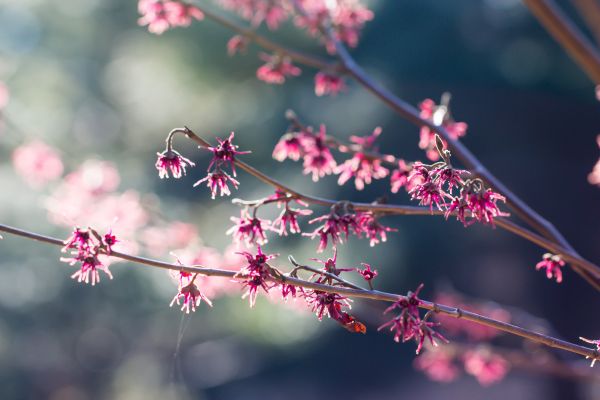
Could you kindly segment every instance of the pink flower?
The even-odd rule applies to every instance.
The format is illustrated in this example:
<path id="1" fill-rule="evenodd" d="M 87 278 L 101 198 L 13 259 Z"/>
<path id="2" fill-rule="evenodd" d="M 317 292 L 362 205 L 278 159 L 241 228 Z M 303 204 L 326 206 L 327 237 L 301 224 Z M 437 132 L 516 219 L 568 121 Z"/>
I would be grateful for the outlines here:
<path id="1" fill-rule="evenodd" d="M 452 139 L 457 140 L 461 137 L 465 136 L 467 128 L 467 124 L 462 122 L 455 122 L 451 116 L 448 107 L 449 97 L 443 97 L 441 105 L 436 105 L 434 101 L 429 99 L 424 100 L 420 105 L 421 112 L 420 114 L 421 118 L 430 120 L 436 125 L 444 128 Z M 437 161 L 440 157 L 436 145 L 435 133 L 428 126 L 422 126 L 420 132 L 420 138 L 419 147 L 426 151 L 427 157 L 432 161 Z M 444 141 L 444 147 L 448 146 Z"/>
<path id="2" fill-rule="evenodd" d="M 506 201 L 505 197 L 489 189 L 484 190 L 472 191 L 467 190 L 464 194 L 473 217 L 478 221 L 485 224 L 489 224 L 495 227 L 494 218 L 508 216 L 509 214 L 502 212 L 498 207 L 497 202 L 500 201 L 504 202 Z"/>
<path id="3" fill-rule="evenodd" d="M 488 386 L 501 380 L 502 380 L 509 370 L 509 363 L 502 357 L 487 350 L 479 350 L 467 351 L 464 356 L 464 366 L 466 372 L 476 377 L 480 384 L 484 386 Z"/>
<path id="4" fill-rule="evenodd" d="M 170 27 L 164 3 L 159 0 L 139 0 L 138 5 L 138 12 L 142 15 L 137 22 L 141 26 L 148 25 L 148 31 L 159 35 L 165 32 Z"/>
<path id="5" fill-rule="evenodd" d="M 369 239 L 371 248 L 372 247 L 381 242 L 387 242 L 387 232 L 395 232 L 398 230 L 393 228 L 385 226 L 379 223 L 378 219 L 372 211 L 368 211 L 359 213 L 357 218 L 360 232 L 365 234 L 365 236 Z"/>
<path id="6" fill-rule="evenodd" d="M 364 269 L 360 270 L 357 269 L 358 272 L 363 278 L 364 279 L 371 284 L 371 282 L 378 274 L 377 270 L 372 270 L 370 264 L 362 263 L 360 264 L 363 265 Z"/>
<path id="7" fill-rule="evenodd" d="M 227 43 L 227 52 L 230 57 L 238 53 L 242 53 L 246 52 L 248 44 L 248 40 L 245 36 L 239 35 L 233 35 Z"/>
<path id="8" fill-rule="evenodd" d="M 303 174 L 312 174 L 312 180 L 316 182 L 325 176 L 333 173 L 336 167 L 336 163 L 326 143 L 325 125 L 321 125 L 319 133 L 314 138 L 314 142 L 310 146 L 305 142 L 304 148 L 305 154 L 303 166 L 304 168 Z"/>
<path id="9" fill-rule="evenodd" d="M 414 164 L 411 174 L 408 179 L 408 183 L 419 182 L 414 184 L 414 186 L 410 191 L 411 199 L 418 199 L 420 205 L 429 205 L 432 214 L 434 204 L 440 211 L 447 206 L 444 198 L 452 197 L 442 189 L 441 182 L 440 180 L 432 179 L 434 178 L 427 169 L 426 167 L 421 164 Z"/>
<path id="10" fill-rule="evenodd" d="M 320 240 L 317 252 L 322 252 L 327 246 L 330 240 L 333 247 L 338 243 L 342 243 L 344 239 L 343 234 L 347 240 L 351 229 L 357 235 L 361 234 L 360 226 L 352 209 L 345 203 L 338 203 L 332 207 L 330 213 L 314 219 L 310 220 L 308 224 L 324 221 L 322 225 L 310 233 L 303 234 L 312 238 L 319 237 Z"/>
<path id="11" fill-rule="evenodd" d="M 303 150 L 300 137 L 300 133 L 294 132 L 290 132 L 283 135 L 276 145 L 273 151 L 272 157 L 276 160 L 281 162 L 288 158 L 297 162 L 303 154 Z"/>
<path id="12" fill-rule="evenodd" d="M 418 298 L 418 294 L 424 285 L 422 283 L 414 293 L 410 292 L 385 310 L 384 315 L 399 308 L 399 314 L 391 320 L 380 326 L 378 330 L 387 328 L 394 333 L 394 341 L 398 342 L 402 341 L 403 343 L 409 340 L 414 339 L 417 344 L 416 355 L 421 351 L 424 342 L 427 338 L 433 346 L 437 346 L 436 338 L 446 342 L 448 341 L 440 334 L 432 329 L 438 324 L 420 318 L 419 311 L 419 306 L 422 301 Z"/>
<path id="13" fill-rule="evenodd" d="M 142 17 L 138 20 L 138 24 L 142 26 L 148 25 L 149 32 L 157 34 L 161 34 L 172 27 L 185 27 L 190 25 L 193 19 L 201 20 L 205 17 L 202 11 L 195 6 L 184 4 L 178 1 L 146 0 L 139 0 L 138 5 L 138 10 Z"/>
<path id="14" fill-rule="evenodd" d="M 581 337 L 579 337 L 579 339 L 587 343 L 592 344 L 596 346 L 596 351 L 600 351 L 600 340 L 594 340 L 588 339 Z M 590 367 L 593 367 L 595 363 L 595 362 L 599 359 L 595 358 L 593 359 L 592 359 Z M 589 359 L 591 357 L 586 357 L 586 359 Z"/>
<path id="15" fill-rule="evenodd" d="M 346 86 L 342 78 L 336 75 L 333 75 L 325 72 L 319 71 L 315 76 L 315 93 L 317 96 L 330 95 L 335 95 L 344 90 Z"/>
<path id="16" fill-rule="evenodd" d="M 244 277 L 243 285 L 249 289 L 247 291 L 242 298 L 249 297 L 250 307 L 254 307 L 259 288 L 262 288 L 266 293 L 271 289 L 273 285 L 269 285 L 268 280 L 270 273 L 266 263 L 271 259 L 275 258 L 278 255 L 265 255 L 259 245 L 258 250 L 256 255 L 249 252 L 243 252 L 237 253 L 246 257 L 248 264 L 236 274 Z"/>
<path id="17" fill-rule="evenodd" d="M 345 308 L 350 308 L 350 300 L 340 295 L 333 293 L 328 293 L 320 291 L 314 291 L 306 296 L 306 300 L 321 322 L 323 316 L 327 316 L 337 322 L 350 332 L 359 333 L 366 333 L 366 326 L 344 311 Z"/>
<path id="18" fill-rule="evenodd" d="M 211 189 L 211 198 L 214 200 L 218 192 L 220 192 L 220 196 L 229 196 L 231 192 L 228 186 L 229 183 L 231 183 L 235 189 L 238 189 L 239 182 L 224 171 L 218 170 L 214 173 L 209 173 L 206 177 L 196 182 L 193 186 L 195 187 L 199 185 L 204 182 L 206 182 L 206 186 Z"/>
<path id="19" fill-rule="evenodd" d="M 281 235 L 287 236 L 287 231 L 286 226 L 290 225 L 289 226 L 290 232 L 294 234 L 301 232 L 297 219 L 298 216 L 307 216 L 312 214 L 312 210 L 308 209 L 292 209 L 287 202 L 284 209 L 281 213 L 278 218 L 274 220 L 271 226 L 271 229 Z"/>
<path id="20" fill-rule="evenodd" d="M 536 270 L 545 269 L 547 278 L 550 279 L 555 278 L 557 283 L 561 283 L 563 278 L 562 271 L 562 267 L 564 267 L 565 263 L 559 255 L 554 255 L 546 252 L 543 256 L 543 260 L 536 264 Z"/>
<path id="21" fill-rule="evenodd" d="M 61 261 L 69 263 L 72 266 L 80 262 L 80 269 L 70 277 L 80 282 L 89 283 L 93 286 L 100 281 L 99 271 L 101 270 L 112 279 L 112 275 L 107 266 L 102 263 L 99 258 L 99 254 L 109 254 L 112 250 L 111 246 L 118 241 L 116 237 L 109 232 L 103 238 L 95 231 L 91 229 L 83 230 L 76 228 L 73 233 L 64 243 L 63 252 L 70 250 L 72 257 L 61 258 Z"/>
<path id="22" fill-rule="evenodd" d="M 406 187 L 407 191 L 410 191 L 411 187 L 408 183 L 409 183 L 409 178 L 412 168 L 409 167 L 404 160 L 400 159 L 398 162 L 398 168 L 393 170 L 390 177 L 391 189 L 392 193 L 397 193 L 402 187 Z"/>
<path id="23" fill-rule="evenodd" d="M 202 300 L 212 308 L 212 303 L 199 289 L 195 282 L 197 274 L 192 274 L 184 271 L 180 271 L 179 276 L 179 280 L 178 291 L 170 303 L 171 308 L 173 304 L 182 305 L 181 310 L 188 314 L 196 311 L 196 307 L 200 306 Z"/>
<path id="24" fill-rule="evenodd" d="M 236 12 L 243 18 L 250 20 L 253 26 L 257 27 L 264 21 L 270 29 L 277 29 L 281 23 L 287 19 L 289 15 L 288 8 L 284 2 L 275 2 L 271 0 L 220 0 L 221 5 L 225 8 Z"/>
<path id="25" fill-rule="evenodd" d="M 332 258 L 327 258 L 327 260 L 323 260 L 315 258 L 311 258 L 311 260 L 318 262 L 324 265 L 323 272 L 324 272 L 338 276 L 343 272 L 347 272 L 355 270 L 352 268 L 337 268 L 336 263 L 337 265 L 337 248 L 334 248 L 334 253 Z M 318 279 L 314 282 L 321 283 L 331 283 L 331 278 L 318 274 L 314 274 L 311 278 L 318 276 Z"/>
<path id="26" fill-rule="evenodd" d="M 204 19 L 204 15 L 202 11 L 193 5 L 188 5 L 178 1 L 165 1 L 164 6 L 169 24 L 173 27 L 186 27 L 191 24 L 193 19 L 195 19 L 199 21 Z"/>
<path id="27" fill-rule="evenodd" d="M 22 145 L 15 149 L 12 155 L 13 166 L 18 174 L 31 186 L 35 188 L 39 188 L 52 181 L 56 180 L 62 175 L 63 169 L 63 164 L 60 157 L 55 149 L 38 140 Z"/>
<path id="28" fill-rule="evenodd" d="M 276 55 L 272 56 L 264 53 L 261 54 L 261 59 L 267 63 L 258 68 L 257 73 L 256 71 L 257 78 L 267 83 L 276 84 L 283 84 L 287 77 L 299 76 L 301 72 L 300 68 L 294 66 L 289 58 Z"/>
<path id="29" fill-rule="evenodd" d="M 169 169 L 174 179 L 178 179 L 185 175 L 186 175 L 186 168 L 195 166 L 195 164 L 190 160 L 182 156 L 176 150 L 166 150 L 161 153 L 157 153 L 158 158 L 155 165 L 159 173 L 160 179 L 169 178 Z"/>
<path id="30" fill-rule="evenodd" d="M 357 151 L 351 159 L 347 160 L 342 164 L 336 168 L 335 172 L 339 174 L 338 183 L 339 185 L 343 185 L 350 179 L 354 177 L 355 181 L 356 190 L 363 190 L 366 184 L 370 184 L 373 179 L 381 179 L 387 176 L 389 172 L 389 170 L 381 165 L 381 161 L 367 156 L 363 153 Z"/>
<path id="31" fill-rule="evenodd" d="M 237 155 L 247 154 L 251 151 L 239 151 L 237 150 L 239 146 L 233 144 L 232 142 L 234 138 L 234 132 L 231 132 L 230 136 L 224 140 L 217 138 L 218 143 L 220 144 L 215 147 L 208 147 L 207 149 L 213 153 L 213 158 L 210 163 L 207 170 L 209 172 L 213 171 L 218 172 L 224 165 L 228 165 L 232 170 L 234 178 L 236 176 L 235 165 L 235 159 Z"/>
<path id="32" fill-rule="evenodd" d="M 232 235 L 236 243 L 240 243 L 244 242 L 249 248 L 253 243 L 257 243 L 261 245 L 267 243 L 267 239 L 263 230 L 268 229 L 270 223 L 266 220 L 262 220 L 253 215 L 252 217 L 249 213 L 247 209 L 242 210 L 239 218 L 235 217 L 231 217 L 231 220 L 236 224 L 227 231 L 227 235 Z"/>

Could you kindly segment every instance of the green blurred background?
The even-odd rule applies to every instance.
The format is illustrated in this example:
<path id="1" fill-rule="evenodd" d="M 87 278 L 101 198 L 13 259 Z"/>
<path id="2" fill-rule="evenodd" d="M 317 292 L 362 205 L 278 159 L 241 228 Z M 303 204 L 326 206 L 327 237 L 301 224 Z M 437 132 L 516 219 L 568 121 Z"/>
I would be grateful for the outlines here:
<path id="1" fill-rule="evenodd" d="M 246 56 L 228 57 L 224 48 L 230 33 L 209 20 L 156 37 L 137 25 L 137 3 L 132 0 L 0 0 L 0 79 L 9 85 L 11 96 L 0 138 L 0 220 L 5 223 L 64 238 L 70 229 L 49 224 L 44 206 L 50 190 L 32 190 L 13 170 L 10 153 L 22 143 L 38 138 L 59 149 L 68 173 L 90 158 L 115 162 L 121 177 L 120 190 L 136 190 L 167 219 L 195 223 L 204 243 L 223 251 L 231 240 L 225 233 L 238 209 L 227 198 L 212 202 L 205 188 L 191 188 L 204 169 L 196 168 L 183 180 L 159 181 L 153 164 L 169 129 L 186 124 L 209 139 L 235 131 L 240 148 L 253 150 L 246 160 L 305 193 L 367 202 L 390 190 L 384 181 L 357 193 L 351 184 L 338 188 L 332 176 L 314 186 L 298 164 L 271 160 L 272 147 L 286 128 L 285 109 L 292 108 L 313 125 L 323 122 L 334 135 L 369 134 L 375 126 L 383 126 L 382 147 L 408 160 L 425 158 L 417 147 L 418 132 L 354 83 L 338 97 L 316 98 L 310 69 L 282 86 L 269 86 L 254 78 L 259 63 L 254 46 Z M 82 399 L 203 398 L 210 399 L 391 398 L 590 399 L 600 396 L 599 388 L 514 370 L 500 383 L 484 389 L 470 376 L 447 385 L 434 383 L 412 369 L 414 344 L 396 345 L 388 334 L 376 332 L 382 305 L 355 302 L 354 313 L 368 323 L 368 335 L 351 335 L 331 321 L 318 322 L 309 312 L 298 312 L 260 298 L 253 310 L 236 294 L 216 299 L 213 310 L 203 306 L 189 318 L 168 306 L 175 290 L 166 273 L 124 263 L 112 266 L 115 279 L 90 288 L 68 279 L 70 270 L 59 260 L 59 250 L 6 235 L 0 246 L 0 397 L 7 399 Z M 443 91 L 452 91 L 454 117 L 470 124 L 465 142 L 495 174 L 543 215 L 551 219 L 584 256 L 600 261 L 598 189 L 587 184 L 586 177 L 599 156 L 595 138 L 600 131 L 600 109 L 589 81 L 517 0 L 399 0 L 371 3 L 376 19 L 367 25 L 355 57 L 387 87 L 414 105 L 428 96 L 437 100 Z M 399 230 L 386 243 L 370 249 L 367 241 L 354 240 L 339 249 L 342 266 L 368 262 L 379 270 L 379 288 L 402 293 L 425 282 L 424 297 L 432 296 L 438 284 L 449 284 L 463 293 L 523 309 L 548 321 L 556 335 L 575 342 L 578 336 L 598 338 L 600 323 L 594 318 L 599 296 L 569 270 L 561 286 L 533 270 L 543 251 L 501 230 L 475 226 L 469 228 L 437 218 L 406 217 L 385 220 Z M 303 261 L 315 256 L 316 243 L 306 238 L 293 237 L 270 242 L 267 251 L 281 253 L 280 265 L 285 268 L 288 253 Z M 278 40 L 318 54 L 321 50 L 289 25 L 273 35 Z M 250 199 L 268 195 L 270 190 L 242 172 L 239 197 Z M 209 160 L 184 139 L 176 139 L 176 148 L 203 168 Z M 392 202 L 408 204 L 408 196 L 389 194 Z M 579 23 L 568 1 L 560 2 Z M 520 349 L 524 344 L 516 340 L 507 342 Z M 174 260 L 167 252 L 160 259 Z"/>

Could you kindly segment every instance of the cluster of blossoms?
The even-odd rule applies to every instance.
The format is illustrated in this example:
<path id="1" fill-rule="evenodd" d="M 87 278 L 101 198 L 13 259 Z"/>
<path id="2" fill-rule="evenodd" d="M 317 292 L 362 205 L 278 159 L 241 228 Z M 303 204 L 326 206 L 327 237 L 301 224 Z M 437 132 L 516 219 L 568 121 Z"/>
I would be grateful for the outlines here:
<path id="1" fill-rule="evenodd" d="M 455 122 L 452 117 L 449 108 L 449 104 L 450 96 L 448 92 L 443 94 L 441 104 L 437 105 L 432 99 L 426 99 L 420 103 L 420 118 L 431 121 L 434 125 L 443 127 L 454 141 L 466 135 L 467 124 L 463 122 Z M 436 161 L 440 159 L 440 155 L 438 149 L 436 134 L 428 126 L 423 126 L 420 131 L 420 135 L 419 148 L 425 150 L 427 157 L 432 161 Z M 443 142 L 446 149 L 447 143 Z"/>
<path id="2" fill-rule="evenodd" d="M 80 264 L 80 269 L 70 277 L 76 279 L 80 282 L 95 284 L 100 281 L 99 271 L 101 270 L 112 279 L 112 275 L 107 266 L 99 258 L 100 255 L 110 255 L 112 251 L 112 246 L 117 243 L 116 236 L 109 232 L 102 236 L 92 229 L 83 229 L 76 228 L 71 236 L 64 243 L 63 252 L 70 252 L 71 257 L 67 257 L 61 258 L 61 261 L 69 263 L 71 265 Z"/>
<path id="3" fill-rule="evenodd" d="M 138 11 L 142 16 L 138 21 L 139 25 L 148 27 L 149 32 L 156 34 L 161 34 L 171 28 L 178 27 L 186 27 L 190 25 L 193 19 L 200 20 L 204 19 L 204 15 L 201 10 L 196 7 L 180 1 L 162 0 L 139 0 L 138 5 Z"/>
<path id="4" fill-rule="evenodd" d="M 460 374 L 460 364 L 466 373 L 475 377 L 482 386 L 488 386 L 502 380 L 508 372 L 510 368 L 509 362 L 499 354 L 493 352 L 488 348 L 484 346 L 480 346 L 461 353 L 450 349 L 430 348 L 421 356 L 415 359 L 414 364 L 415 368 L 422 371 L 432 380 L 439 382 L 451 382 L 458 378 Z"/>
<path id="5" fill-rule="evenodd" d="M 356 189 L 361 190 L 375 179 L 381 179 L 387 177 L 390 171 L 382 165 L 385 160 L 393 159 L 393 156 L 386 156 L 382 159 L 372 154 L 376 149 L 374 143 L 381 133 L 381 128 L 376 128 L 371 135 L 363 137 L 351 136 L 350 140 L 352 144 L 348 146 L 341 145 L 327 136 L 325 126 L 321 125 L 318 134 L 310 127 L 294 130 L 283 135 L 276 145 L 273 151 L 273 158 L 279 161 L 283 161 L 288 158 L 295 161 L 303 159 L 304 174 L 311 174 L 314 182 L 327 175 L 339 174 L 338 184 L 342 185 L 354 178 Z M 329 148 L 335 147 L 344 152 L 352 152 L 354 156 L 338 166 Z"/>
<path id="6" fill-rule="evenodd" d="M 334 246 L 347 240 L 350 232 L 360 238 L 364 234 L 370 241 L 370 245 L 373 246 L 381 241 L 386 242 L 388 232 L 397 230 L 380 224 L 375 213 L 371 211 L 355 211 L 351 203 L 347 202 L 339 202 L 332 206 L 329 213 L 313 219 L 309 221 L 310 225 L 318 222 L 322 224 L 312 232 L 303 234 L 312 238 L 319 238 L 318 253 L 326 249 L 329 243 Z"/>
<path id="7" fill-rule="evenodd" d="M 238 272 L 238 275 L 243 278 L 243 283 L 247 290 L 247 291 L 242 298 L 249 297 L 250 307 L 254 307 L 259 288 L 261 288 L 267 293 L 273 285 L 273 284 L 268 281 L 269 276 L 271 275 L 270 268 L 266 263 L 278 255 L 265 255 L 259 245 L 258 250 L 256 255 L 249 252 L 241 252 L 239 253 L 247 258 L 247 265 Z"/>
<path id="8" fill-rule="evenodd" d="M 508 216 L 508 214 L 500 210 L 497 203 L 499 201 L 505 202 L 505 198 L 501 195 L 486 187 L 481 179 L 475 178 L 470 178 L 471 174 L 467 171 L 453 168 L 450 162 L 450 152 L 444 149 L 441 139 L 437 136 L 437 150 L 444 160 L 431 165 L 415 163 L 410 174 L 407 179 L 407 183 L 412 186 L 409 192 L 412 199 L 419 200 L 420 205 L 429 206 L 432 213 L 434 206 L 439 210 L 444 212 L 446 219 L 453 214 L 466 227 L 477 222 L 494 226 L 494 218 Z"/>
<path id="9" fill-rule="evenodd" d="M 207 187 L 211 190 L 211 195 L 213 199 L 219 194 L 223 196 L 232 194 L 229 188 L 230 183 L 237 190 L 239 183 L 234 177 L 236 176 L 235 163 L 236 155 L 251 153 L 248 151 L 238 151 L 238 146 L 233 144 L 234 132 L 231 132 L 230 136 L 226 139 L 217 138 L 218 146 L 208 146 L 207 149 L 214 155 L 207 169 L 207 176 L 196 182 L 193 186 L 195 187 L 205 182 Z M 157 153 L 158 157 L 155 165 L 159 173 L 160 178 L 169 178 L 169 171 L 176 180 L 186 174 L 186 168 L 196 165 L 191 161 L 184 157 L 172 148 L 172 132 L 167 139 L 167 145 L 165 150 L 161 153 Z M 225 170 L 225 167 L 231 168 L 232 176 Z"/>
<path id="10" fill-rule="evenodd" d="M 290 0 L 220 0 L 220 4 L 226 9 L 236 12 L 243 18 L 251 21 L 252 25 L 257 26 L 264 22 L 271 30 L 278 29 L 283 22 L 292 18 L 296 26 L 307 31 L 311 36 L 322 37 L 321 30 L 324 26 L 331 26 L 337 39 L 353 47 L 357 46 L 360 33 L 366 22 L 372 20 L 374 14 L 358 0 L 338 0 L 334 2 L 325 0 L 301 0 L 296 3 L 301 10 L 296 10 L 294 1 Z M 333 44 L 325 41 L 329 52 L 335 52 Z"/>
<path id="11" fill-rule="evenodd" d="M 387 328 L 394 333 L 394 340 L 397 342 L 405 342 L 413 339 L 417 344 L 416 354 L 419 354 L 427 338 L 432 346 L 437 346 L 436 338 L 446 342 L 448 340 L 433 328 L 440 324 L 428 321 L 429 313 L 422 318 L 420 317 L 419 308 L 421 301 L 418 297 L 419 292 L 423 287 L 422 283 L 414 293 L 410 292 L 385 310 L 384 314 L 398 310 L 398 315 L 378 328 L 380 330 Z"/>

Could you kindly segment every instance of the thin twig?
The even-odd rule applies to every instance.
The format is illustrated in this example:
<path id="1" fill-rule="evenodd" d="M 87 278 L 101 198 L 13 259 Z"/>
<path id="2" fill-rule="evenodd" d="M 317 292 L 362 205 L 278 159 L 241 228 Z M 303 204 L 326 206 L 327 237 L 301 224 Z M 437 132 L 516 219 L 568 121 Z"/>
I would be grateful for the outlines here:
<path id="1" fill-rule="evenodd" d="M 420 300 L 419 307 L 437 313 L 491 327 L 501 331 L 515 335 L 534 342 L 584 356 L 590 359 L 600 359 L 600 354 L 597 350 L 538 333 L 509 323 L 495 320 L 491 318 L 458 308 L 422 300 Z M 306 281 L 301 279 L 282 275 L 275 276 L 271 275 L 269 279 L 274 282 L 287 284 L 308 289 L 330 293 L 334 293 L 345 296 L 390 302 L 396 302 L 406 298 L 406 296 L 374 290 L 358 289 L 329 285 Z M 131 255 L 120 252 L 114 251 L 109 255 L 143 265 L 170 270 L 183 271 L 208 276 L 234 278 L 244 278 L 236 271 L 208 268 L 201 266 L 184 266 Z M 65 243 L 59 239 L 0 224 L 0 231 L 29 239 L 62 247 Z"/>

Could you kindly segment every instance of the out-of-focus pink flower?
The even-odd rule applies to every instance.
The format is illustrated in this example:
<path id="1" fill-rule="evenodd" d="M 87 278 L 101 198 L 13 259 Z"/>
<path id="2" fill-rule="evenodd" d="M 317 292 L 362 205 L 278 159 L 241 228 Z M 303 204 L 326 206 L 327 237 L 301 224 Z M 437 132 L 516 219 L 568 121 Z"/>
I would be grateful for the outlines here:
<path id="1" fill-rule="evenodd" d="M 284 1 L 260 0 L 220 0 L 219 3 L 226 9 L 237 12 L 241 17 L 250 21 L 253 26 L 258 26 L 264 21 L 269 29 L 273 30 L 279 28 L 280 24 L 289 18 L 289 12 L 291 5 Z"/>
<path id="2" fill-rule="evenodd" d="M 536 270 L 545 269 L 547 278 L 550 279 L 555 278 L 557 283 L 561 283 L 563 278 L 562 271 L 562 267 L 564 267 L 565 263 L 559 255 L 555 255 L 548 253 L 544 253 L 542 261 L 536 264 Z"/>
<path id="3" fill-rule="evenodd" d="M 326 143 L 326 130 L 325 125 L 321 125 L 318 134 L 314 136 L 310 146 L 307 139 L 306 141 L 305 139 L 303 147 L 305 153 L 303 166 L 304 168 L 303 172 L 305 175 L 312 174 L 312 180 L 316 182 L 325 176 L 333 173 L 337 165 Z"/>
<path id="4" fill-rule="evenodd" d="M 261 59 L 267 63 L 258 68 L 257 73 L 256 71 L 257 78 L 267 83 L 276 84 L 283 84 L 287 77 L 299 76 L 301 72 L 300 68 L 294 66 L 288 57 L 275 55 L 272 56 L 264 53 L 261 54 Z"/>
<path id="5" fill-rule="evenodd" d="M 486 386 L 496 383 L 502 380 L 509 370 L 509 363 L 504 358 L 485 349 L 475 350 L 466 352 L 464 356 L 464 366 L 466 372 L 476 377 L 481 385 Z"/>
<path id="6" fill-rule="evenodd" d="M 343 80 L 340 76 L 335 75 L 320 71 L 315 76 L 315 93 L 317 96 L 332 95 L 336 95 L 341 91 L 345 90 L 346 86 Z"/>
<path id="7" fill-rule="evenodd" d="M 398 162 L 398 168 L 393 170 L 390 177 L 391 189 L 392 193 L 397 193 L 402 187 L 406 187 L 406 190 L 409 191 L 413 188 L 408 184 L 409 182 L 408 178 L 409 178 L 412 168 L 408 166 L 404 160 L 400 159 Z M 412 184 L 417 183 L 416 181 Z"/>
<path id="8" fill-rule="evenodd" d="M 483 315 L 498 321 L 507 323 L 511 322 L 511 313 L 495 303 L 466 300 L 457 293 L 444 292 L 436 295 L 435 300 L 436 303 L 449 305 L 468 311 Z M 455 318 L 441 314 L 437 314 L 434 318 L 442 323 L 443 331 L 453 337 L 464 335 L 471 341 L 478 342 L 488 341 L 498 336 L 501 333 L 497 329 L 465 320 Z"/>
<path id="9" fill-rule="evenodd" d="M 448 352 L 441 350 L 437 350 L 430 349 L 420 356 L 415 358 L 413 364 L 416 369 L 424 372 L 430 379 L 434 381 L 447 383 L 455 380 L 460 375 L 460 371 L 457 365 L 453 361 L 453 357 Z"/>
<path id="10" fill-rule="evenodd" d="M 169 169 L 174 179 L 178 179 L 185 175 L 186 175 L 186 167 L 190 166 L 191 167 L 195 165 L 192 161 L 182 156 L 176 150 L 166 150 L 161 153 L 157 153 L 158 158 L 155 165 L 159 173 L 160 179 L 169 178 Z"/>
<path id="11" fill-rule="evenodd" d="M 429 120 L 437 126 L 442 126 L 448 133 L 452 139 L 456 140 L 466 135 L 467 124 L 463 122 L 455 122 L 452 118 L 448 108 L 448 104 L 443 104 L 437 105 L 432 99 L 427 99 L 420 103 L 420 114 L 421 118 Z M 419 147 L 426 151 L 427 157 L 432 161 L 437 161 L 440 157 L 436 145 L 435 132 L 426 126 L 422 126 L 420 132 L 420 136 Z M 444 147 L 448 147 L 444 141 Z M 442 103 L 446 102 L 443 99 Z"/>
<path id="12" fill-rule="evenodd" d="M 235 35 L 231 37 L 227 43 L 227 52 L 230 57 L 236 54 L 246 52 L 249 41 L 245 36 L 239 35 Z"/>
<path id="13" fill-rule="evenodd" d="M 267 238 L 264 231 L 270 228 L 270 223 L 268 220 L 264 220 L 252 215 L 245 209 L 243 209 L 239 218 L 235 217 L 230 218 L 234 222 L 234 226 L 229 229 L 226 233 L 233 236 L 235 243 L 245 243 L 249 248 L 255 243 L 262 245 L 268 242 Z"/>
<path id="14" fill-rule="evenodd" d="M 169 251 L 184 249 L 191 245 L 199 239 L 197 228 L 192 224 L 186 223 L 179 221 L 175 221 L 165 226 L 152 226 L 145 229 L 141 232 L 141 239 L 149 253 L 154 256 L 162 256 Z M 185 265 L 190 265 L 187 258 Z"/>
<path id="15" fill-rule="evenodd" d="M 273 151 L 272 157 L 276 160 L 281 162 L 288 158 L 297 162 L 304 153 L 300 136 L 302 133 L 293 132 L 289 132 L 282 136 L 276 145 Z"/>
<path id="16" fill-rule="evenodd" d="M 38 140 L 22 145 L 14 150 L 12 157 L 13 165 L 17 173 L 31 186 L 35 188 L 39 188 L 52 181 L 57 179 L 62 175 L 63 169 L 63 164 L 57 151 L 53 148 Z"/>
<path id="17" fill-rule="evenodd" d="M 139 25 L 143 26 L 147 25 L 150 33 L 161 34 L 170 28 L 175 27 L 185 27 L 190 25 L 193 19 L 201 20 L 205 17 L 201 10 L 194 6 L 177 1 L 151 0 L 139 0 L 138 5 L 138 12 L 142 15 L 138 22 Z"/>

